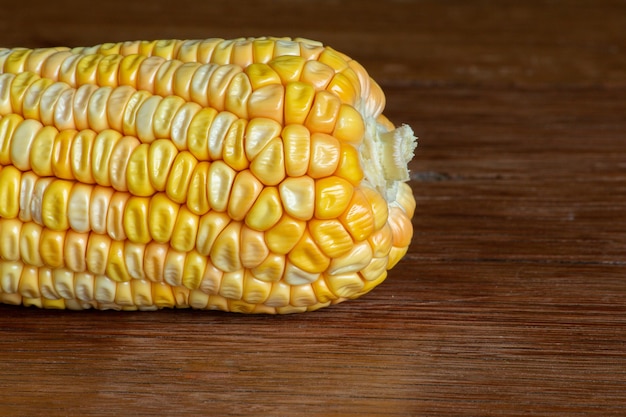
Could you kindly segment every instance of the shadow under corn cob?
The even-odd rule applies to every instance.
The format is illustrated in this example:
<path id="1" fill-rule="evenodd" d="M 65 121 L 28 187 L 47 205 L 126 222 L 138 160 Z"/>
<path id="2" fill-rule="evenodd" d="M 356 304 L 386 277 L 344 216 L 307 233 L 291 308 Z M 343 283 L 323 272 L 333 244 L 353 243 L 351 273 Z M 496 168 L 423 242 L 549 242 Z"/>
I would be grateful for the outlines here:
<path id="1" fill-rule="evenodd" d="M 386 278 L 387 271 L 403 257 L 411 240 L 415 202 L 408 181 L 407 163 L 412 157 L 416 141 L 408 125 L 396 129 L 382 114 L 384 93 L 356 61 L 317 42 L 303 39 L 233 39 L 139 41 L 107 44 L 86 48 L 0 49 L 0 302 L 47 308 L 149 310 L 165 307 L 187 307 L 251 313 L 286 313 L 310 311 L 367 293 Z"/>

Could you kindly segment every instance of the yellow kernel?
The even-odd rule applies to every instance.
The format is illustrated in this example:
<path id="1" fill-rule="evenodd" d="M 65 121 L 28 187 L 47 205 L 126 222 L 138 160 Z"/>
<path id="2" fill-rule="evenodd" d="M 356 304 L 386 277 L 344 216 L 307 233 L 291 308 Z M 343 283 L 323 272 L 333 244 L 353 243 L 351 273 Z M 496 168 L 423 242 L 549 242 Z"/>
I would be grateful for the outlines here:
<path id="1" fill-rule="evenodd" d="M 22 113 L 24 118 L 38 120 L 40 113 L 40 105 L 41 99 L 47 87 L 54 83 L 49 79 L 43 78 L 36 81 L 32 84 L 30 86 L 25 93 L 22 108 Z"/>
<path id="2" fill-rule="evenodd" d="M 325 89 L 335 75 L 334 69 L 324 63 L 317 60 L 306 61 L 300 79 L 301 82 L 309 84 L 317 90 L 321 90 Z"/>
<path id="3" fill-rule="evenodd" d="M 41 297 L 41 293 L 39 283 L 39 274 L 38 272 L 39 268 L 32 266 L 25 265 L 23 269 L 20 278 L 18 286 L 18 291 L 23 297 L 30 298 Z"/>
<path id="4" fill-rule="evenodd" d="M 96 183 L 103 186 L 111 186 L 109 170 L 114 149 L 122 137 L 118 132 L 111 130 L 107 130 L 99 133 L 94 140 L 91 159 L 91 166 L 92 174 Z"/>
<path id="5" fill-rule="evenodd" d="M 42 220 L 43 224 L 47 227 L 54 230 L 67 230 L 69 226 L 68 212 L 69 198 L 73 184 L 71 181 L 61 180 L 54 180 L 45 190 L 41 204 Z"/>
<path id="6" fill-rule="evenodd" d="M 33 222 L 27 222 L 22 227 L 20 237 L 19 249 L 21 257 L 24 263 L 35 266 L 43 266 L 43 263 L 39 249 L 40 236 L 43 229 L 42 226 Z"/>
<path id="7" fill-rule="evenodd" d="M 142 143 L 134 149 L 129 159 L 126 174 L 126 181 L 129 192 L 134 195 L 141 196 L 150 196 L 155 193 L 155 189 L 150 181 L 149 168 L 148 166 L 149 162 L 148 154 L 150 149 L 150 144 Z"/>
<path id="8" fill-rule="evenodd" d="M 378 230 L 369 237 L 368 241 L 373 249 L 373 256 L 378 258 L 379 257 L 384 257 L 388 256 L 393 244 L 393 233 L 390 224 L 385 224 L 382 228 Z"/>
<path id="9" fill-rule="evenodd" d="M 375 221 L 373 212 L 370 203 L 365 194 L 360 188 L 355 189 L 351 200 L 347 209 L 339 218 L 342 223 L 356 241 L 361 241 L 365 239 L 373 233 L 375 229 Z"/>
<path id="10" fill-rule="evenodd" d="M 312 178 L 305 176 L 300 177 L 290 177 L 285 179 L 279 186 L 279 191 L 285 212 L 291 216 L 301 220 L 308 220 L 312 218 L 315 211 L 315 201 L 316 187 L 315 182 Z"/>
<path id="11" fill-rule="evenodd" d="M 117 282 L 131 281 L 131 277 L 126 268 L 124 252 L 124 242 L 118 241 L 112 241 L 110 245 L 105 272 L 109 278 Z"/>
<path id="12" fill-rule="evenodd" d="M 204 161 L 197 164 L 194 170 L 190 180 L 186 204 L 193 214 L 202 215 L 208 212 L 210 208 L 207 186 L 209 175 L 209 171 L 210 163 L 205 161 Z"/>
<path id="13" fill-rule="evenodd" d="M 230 63 L 231 54 L 236 40 L 228 40 L 223 40 L 216 45 L 213 51 L 211 59 L 212 62 L 222 65 L 225 65 Z"/>
<path id="14" fill-rule="evenodd" d="M 316 296 L 317 300 L 322 303 L 328 302 L 332 302 L 338 298 L 329 288 L 324 274 L 322 277 L 311 284 Z"/>
<path id="15" fill-rule="evenodd" d="M 265 232 L 265 238 L 268 248 L 273 252 L 277 254 L 282 255 L 289 253 L 302 237 L 303 234 L 306 228 L 306 222 L 301 221 L 286 215 L 274 226 Z"/>
<path id="16" fill-rule="evenodd" d="M 285 257 L 282 255 L 271 253 L 256 267 L 251 269 L 252 275 L 257 279 L 266 282 L 277 282 L 282 278 L 285 267 Z"/>
<path id="17" fill-rule="evenodd" d="M 82 272 L 87 270 L 87 248 L 89 243 L 88 239 L 90 235 L 83 233 L 79 233 L 69 230 L 65 233 L 65 237 L 63 251 L 63 263 L 67 269 L 77 272 Z"/>
<path id="18" fill-rule="evenodd" d="M 124 212 L 123 221 L 124 231 L 130 241 L 137 243 L 147 243 L 151 240 L 151 236 L 149 232 L 148 212 L 149 210 L 150 199 L 146 197 L 131 196 L 128 200 Z"/>
<path id="19" fill-rule="evenodd" d="M 77 126 L 74 117 L 73 102 L 76 95 L 76 90 L 67 88 L 61 91 L 55 104 L 52 111 L 50 111 L 48 115 L 44 116 L 45 112 L 40 108 L 40 120 L 43 122 L 45 118 L 53 117 L 53 125 L 60 130 L 73 129 Z M 45 91 L 47 91 L 54 88 L 54 85 Z M 42 98 L 45 97 L 45 92 Z"/>
<path id="20" fill-rule="evenodd" d="M 210 80 L 213 72 L 218 68 L 218 65 L 212 64 L 203 64 L 195 72 L 190 85 L 190 99 L 203 107 L 209 107 L 208 89 Z"/>
<path id="21" fill-rule="evenodd" d="M 106 211 L 106 232 L 112 239 L 119 240 L 126 240 L 126 234 L 124 224 L 124 214 L 131 194 L 124 192 L 115 192 L 110 196 L 109 205 Z"/>
<path id="22" fill-rule="evenodd" d="M 311 146 L 309 164 L 307 174 L 313 178 L 320 178 L 332 175 L 334 173 L 338 166 L 340 155 L 340 145 L 337 139 L 329 135 L 321 133 L 313 133 L 310 138 Z"/>
<path id="23" fill-rule="evenodd" d="M 263 188 L 263 184 L 248 170 L 245 170 L 238 173 L 235 178 L 233 184 L 229 199 L 227 211 L 230 217 L 234 220 L 240 221 L 244 219 L 252 207 Z"/>
<path id="24" fill-rule="evenodd" d="M 231 126 L 224 140 L 222 159 L 236 171 L 241 171 L 248 168 L 249 162 L 245 152 L 245 137 L 246 121 L 242 119 L 237 119 Z"/>
<path id="25" fill-rule="evenodd" d="M 242 68 L 238 66 L 228 64 L 218 67 L 212 74 L 209 82 L 208 91 L 209 105 L 219 111 L 223 111 L 225 106 L 226 92 L 231 81 L 235 76 L 237 74 L 242 72 Z"/>
<path id="26" fill-rule="evenodd" d="M 224 230 L 231 220 L 229 216 L 225 213 L 210 211 L 208 213 L 200 217 L 197 235 L 196 248 L 203 256 L 209 255 L 218 236 Z"/>
<path id="27" fill-rule="evenodd" d="M 109 172 L 109 179 L 112 187 L 119 191 L 128 191 L 126 176 L 126 171 L 128 167 L 130 158 L 135 148 L 139 146 L 140 142 L 137 138 L 129 136 L 125 136 L 118 140 L 112 150 L 108 168 Z"/>
<path id="28" fill-rule="evenodd" d="M 199 224 L 199 216 L 193 213 L 186 206 L 181 206 L 176 221 L 171 239 L 170 244 L 174 249 L 183 252 L 189 252 L 195 247 Z"/>
<path id="29" fill-rule="evenodd" d="M 109 86 L 114 87 L 118 85 L 118 70 L 120 63 L 124 57 L 119 55 L 108 55 L 99 60 L 97 68 L 96 77 L 96 84 L 102 86 Z"/>
<path id="30" fill-rule="evenodd" d="M 207 258 L 201 255 L 196 251 L 192 251 L 186 254 L 185 259 L 182 277 L 182 285 L 189 289 L 195 290 L 199 288 L 207 266 Z"/>
<path id="31" fill-rule="evenodd" d="M 123 127 L 122 131 L 123 135 L 138 136 L 136 119 L 139 111 L 143 102 L 152 97 L 148 91 L 140 90 L 130 96 L 124 110 L 122 127 Z"/>
<path id="32" fill-rule="evenodd" d="M 310 111 L 305 121 L 305 125 L 311 132 L 332 133 L 335 127 L 336 121 L 340 110 L 341 102 L 337 96 L 330 92 L 326 91 L 320 91 L 316 93 L 315 98 Z"/>
<path id="33" fill-rule="evenodd" d="M 287 261 L 283 277 L 283 281 L 293 286 L 308 284 L 317 280 L 320 276 L 320 272 L 309 272 L 302 269 L 292 263 L 293 262 Z"/>
<path id="34" fill-rule="evenodd" d="M 0 256 L 3 260 L 12 261 L 20 260 L 20 256 L 19 245 L 21 229 L 24 223 L 23 223 L 18 219 L 14 219 L 0 218 Z"/>
<path id="35" fill-rule="evenodd" d="M 400 247 L 395 247 L 395 246 L 391 248 L 388 259 L 387 268 L 388 269 L 390 269 L 394 267 L 405 255 L 408 250 L 408 246 Z"/>
<path id="36" fill-rule="evenodd" d="M 248 159 L 253 160 L 266 145 L 274 138 L 279 137 L 282 128 L 280 124 L 271 119 L 265 118 L 256 118 L 251 120 L 247 124 L 245 134 L 245 152 Z"/>
<path id="37" fill-rule="evenodd" d="M 224 272 L 217 268 L 212 264 L 210 260 L 207 260 L 206 267 L 201 279 L 200 283 L 198 288 L 202 291 L 208 294 L 215 294 L 218 292 Z M 206 258 L 203 254 L 202 256 Z"/>
<path id="38" fill-rule="evenodd" d="M 147 57 L 142 55 L 136 54 L 126 55 L 119 63 L 118 81 L 119 85 L 126 85 L 137 89 L 137 81 L 139 70 L 141 64 Z"/>
<path id="39" fill-rule="evenodd" d="M 265 301 L 265 305 L 279 308 L 288 306 L 290 301 L 291 291 L 291 286 L 284 282 L 280 281 L 272 283 L 272 289 L 269 296 Z"/>
<path id="40" fill-rule="evenodd" d="M 73 173 L 71 167 L 71 146 L 77 131 L 73 130 L 60 131 L 55 138 L 53 153 L 53 165 L 52 165 L 54 176 L 58 178 L 67 179 L 74 179 Z"/>
<path id="41" fill-rule="evenodd" d="M 364 194 L 371 207 L 373 215 L 374 225 L 374 230 L 378 230 L 382 227 L 387 223 L 388 215 L 388 205 L 385 199 L 379 192 L 374 189 L 370 187 L 361 186 L 360 188 Z"/>
<path id="42" fill-rule="evenodd" d="M 312 219 L 309 223 L 309 230 L 314 240 L 327 257 L 333 258 L 341 256 L 351 250 L 354 244 L 351 236 L 342 225 L 340 221 L 334 219 L 330 220 L 322 220 Z"/>
<path id="43" fill-rule="evenodd" d="M 179 150 L 185 150 L 190 147 L 188 137 L 189 128 L 192 121 L 196 114 L 202 110 L 201 106 L 196 103 L 190 102 L 185 102 L 180 108 L 174 117 L 171 128 L 171 140 Z"/>
<path id="44" fill-rule="evenodd" d="M 150 56 L 142 61 L 138 69 L 136 82 L 137 90 L 144 90 L 147 92 L 154 93 L 155 87 L 155 77 L 160 67 L 167 61 L 161 57 L 154 56 Z"/>
<path id="45" fill-rule="evenodd" d="M 236 41 L 235 40 L 231 54 L 231 63 L 245 68 L 253 62 L 253 54 L 252 41 L 248 39 L 241 39 Z"/>
<path id="46" fill-rule="evenodd" d="M 279 76 L 283 84 L 285 84 L 299 80 L 301 75 L 302 70 L 306 61 L 304 57 L 298 56 L 282 55 L 284 56 L 277 57 L 270 61 L 269 65 Z"/>
<path id="47" fill-rule="evenodd" d="M 143 268 L 146 278 L 152 282 L 162 282 L 164 278 L 165 263 L 169 247 L 167 244 L 161 244 L 153 241 L 146 245 L 143 263 Z"/>
<path id="48" fill-rule="evenodd" d="M 344 103 L 352 105 L 358 105 L 361 95 L 359 79 L 355 72 L 352 69 L 348 68 L 343 71 L 335 74 L 335 75 L 327 87 L 327 90 L 336 94 L 340 99 Z"/>
<path id="49" fill-rule="evenodd" d="M 238 73 L 233 78 L 229 85 L 226 93 L 226 97 L 224 105 L 225 110 L 233 113 L 239 117 L 244 119 L 248 119 L 248 114 L 247 103 L 252 93 L 252 86 L 248 77 L 243 73 Z"/>
<path id="50" fill-rule="evenodd" d="M 3 72 L 16 74 L 24 71 L 24 66 L 28 56 L 32 53 L 32 49 L 22 48 L 13 48 L 10 53 L 4 62 Z"/>
<path id="51" fill-rule="evenodd" d="M 83 131 L 79 131 L 73 139 L 70 152 L 71 167 L 74 178 L 83 183 L 91 184 L 95 182 L 91 169 L 92 165 L 92 160 L 93 150 L 96 134 L 93 130 L 84 130 Z"/>
<path id="52" fill-rule="evenodd" d="M 282 84 L 268 84 L 252 92 L 248 101 L 248 114 L 250 118 L 263 117 L 273 119 L 282 125 L 284 117 L 283 114 L 285 97 L 285 90 Z"/>
<path id="53" fill-rule="evenodd" d="M 285 106 L 284 119 L 285 125 L 293 124 L 300 125 L 304 123 L 312 107 L 315 96 L 315 88 L 310 84 L 303 82 L 293 82 L 286 84 L 285 95 Z"/>
<path id="54" fill-rule="evenodd" d="M 163 193 L 157 193 L 150 199 L 148 218 L 148 229 L 153 240 L 160 243 L 165 243 L 169 242 L 172 236 L 180 208 L 180 206 L 171 200 Z"/>
<path id="55" fill-rule="evenodd" d="M 158 95 L 162 97 L 166 97 L 174 94 L 173 87 L 174 76 L 179 67 L 183 65 L 182 61 L 172 60 L 166 60 L 158 69 L 154 79 L 154 94 Z"/>
<path id="56" fill-rule="evenodd" d="M 354 298 L 364 287 L 364 283 L 358 273 L 352 272 L 354 273 L 349 273 L 331 276 L 327 275 L 327 283 L 330 290 L 337 296 L 343 298 Z"/>
<path id="57" fill-rule="evenodd" d="M 365 126 L 362 115 L 353 107 L 346 104 L 341 104 L 338 115 L 337 114 L 336 123 L 332 135 L 342 142 L 357 145 L 362 142 L 365 132 Z"/>
<path id="58" fill-rule="evenodd" d="M 241 253 L 239 254 L 243 268 L 250 269 L 258 267 L 269 254 L 269 250 L 264 239 L 264 233 L 252 229 L 244 225 L 241 230 Z"/>
<path id="59" fill-rule="evenodd" d="M 367 241 L 363 241 L 356 244 L 352 247 L 350 251 L 332 260 L 327 271 L 329 275 L 336 275 L 361 271 L 363 269 L 369 265 L 373 257 L 373 252 L 371 247 Z"/>
<path id="60" fill-rule="evenodd" d="M 330 219 L 335 218 L 342 214 L 346 209 L 352 197 L 354 187 L 347 181 L 339 177 L 333 176 L 317 180 L 315 183 L 315 217 L 319 219 Z"/>
<path id="61" fill-rule="evenodd" d="M 147 98 L 140 104 L 137 110 L 136 116 L 134 122 L 135 126 L 131 127 L 136 131 L 136 136 L 141 142 L 150 143 L 156 139 L 154 132 L 153 126 L 155 119 L 155 114 L 159 106 L 164 99 L 161 97 L 156 95 Z"/>
<path id="62" fill-rule="evenodd" d="M 195 71 L 202 65 L 196 62 L 187 62 L 182 65 L 178 67 L 174 75 L 173 84 L 173 93 L 177 96 L 181 98 L 185 101 L 189 101 L 191 99 L 190 90 L 191 81 L 195 72 Z"/>
<path id="63" fill-rule="evenodd" d="M 74 128 L 78 130 L 82 130 L 90 128 L 89 121 L 89 102 L 91 97 L 98 88 L 98 86 L 89 84 L 85 84 L 77 88 L 74 94 L 71 109 L 73 116 L 75 126 Z M 52 110 L 61 97 L 65 95 L 65 91 L 68 87 L 63 83 L 55 83 L 46 90 L 40 104 L 41 122 L 47 125 L 51 125 L 54 120 L 54 113 Z"/>
<path id="64" fill-rule="evenodd" d="M 244 274 L 243 270 L 236 270 L 230 271 L 224 273 L 219 291 L 219 295 L 227 299 L 232 300 L 240 300 L 243 295 L 243 282 Z"/>
<path id="65" fill-rule="evenodd" d="M 285 177 L 285 162 L 283 145 L 283 141 L 279 138 L 274 138 L 266 145 L 252 161 L 250 164 L 250 169 L 255 176 L 264 184 L 268 186 L 273 186 L 279 184 Z"/>
<path id="66" fill-rule="evenodd" d="M 158 139 L 151 143 L 149 148 L 147 166 L 149 179 L 153 187 L 158 191 L 164 191 L 166 187 L 167 181 L 176 157 L 178 155 L 178 151 L 174 144 L 170 140 L 164 139 Z"/>
<path id="67" fill-rule="evenodd" d="M 147 245 L 125 241 L 124 248 L 124 257 L 128 274 L 134 279 L 147 279 L 143 266 Z"/>
<path id="68" fill-rule="evenodd" d="M 31 169 L 30 162 L 30 154 L 36 134 L 40 131 L 43 126 L 38 120 L 24 119 L 17 127 L 14 132 L 10 142 L 10 157 L 13 164 L 19 169 L 23 171 L 27 171 Z"/>
<path id="69" fill-rule="evenodd" d="M 310 284 L 304 284 L 302 285 L 292 286 L 291 291 L 290 304 L 295 307 L 301 307 L 315 305 L 318 301 L 315 292 Z"/>
<path id="70" fill-rule="evenodd" d="M 235 178 L 236 172 L 222 161 L 216 161 L 209 166 L 209 181 L 207 182 L 207 186 L 209 198 L 209 206 L 214 210 L 222 212 L 226 210 L 228 205 L 231 189 Z"/>
<path id="71" fill-rule="evenodd" d="M 263 63 L 253 63 L 245 68 L 245 72 L 249 79 L 253 90 L 256 90 L 264 86 L 274 84 L 281 84 L 281 79 L 279 75 L 268 65 Z"/>
<path id="72" fill-rule="evenodd" d="M 203 108 L 194 115 L 189 125 L 187 133 L 187 145 L 190 152 L 199 160 L 208 160 L 209 158 L 208 143 L 209 131 L 218 112 L 212 108 Z"/>
<path id="73" fill-rule="evenodd" d="M 107 212 L 109 207 L 110 201 L 113 194 L 114 190 L 108 187 L 97 186 L 92 188 L 92 192 L 90 198 L 90 203 L 89 216 L 91 229 L 95 232 L 102 234 L 106 233 Z"/>
<path id="74" fill-rule="evenodd" d="M 35 187 L 37 182 L 40 178 L 37 174 L 32 171 L 22 173 L 20 183 L 20 188 L 19 205 L 20 207 L 18 216 L 20 220 L 24 221 L 24 222 L 32 220 L 32 213 L 31 200 L 33 196 Z"/>
<path id="75" fill-rule="evenodd" d="M 411 222 L 411 220 L 401 208 L 397 207 L 391 207 L 389 210 L 389 214 L 388 223 L 391 227 L 393 239 L 393 246 L 402 248 L 404 247 L 408 247 L 411 241 L 413 233 L 413 228 Z"/>
<path id="76" fill-rule="evenodd" d="M 253 51 L 254 62 L 268 63 L 273 57 L 273 54 L 275 43 L 272 39 L 254 39 L 252 43 Z"/>
<path id="77" fill-rule="evenodd" d="M 57 129 L 51 126 L 44 126 L 37 134 L 33 142 L 30 153 L 30 166 L 35 173 L 40 176 L 49 176 L 53 175 L 52 166 L 54 143 L 55 138 L 58 133 Z M 7 118 L 3 118 L 4 121 Z M 0 137 L 2 134 L 0 131 Z"/>
<path id="78" fill-rule="evenodd" d="M 27 72 L 21 72 L 16 75 L 13 80 L 10 87 L 10 99 L 12 108 L 15 112 L 19 112 L 23 107 L 23 102 L 25 94 L 27 90 L 33 83 L 37 81 L 40 77 L 35 74 Z"/>
<path id="79" fill-rule="evenodd" d="M 24 120 L 20 115 L 14 114 L 8 114 L 0 118 L 0 164 L 4 166 L 12 164 L 11 157 L 11 150 L 12 140 L 15 132 L 18 127 Z"/>
<path id="80" fill-rule="evenodd" d="M 348 68 L 347 60 L 345 55 L 329 47 L 325 47 L 327 48 L 322 52 L 318 58 L 318 61 L 327 65 L 332 68 L 337 72 L 342 71 Z"/>
<path id="81" fill-rule="evenodd" d="M 300 240 L 288 254 L 288 259 L 296 266 L 307 272 L 318 273 L 322 272 L 327 269 L 330 262 L 330 259 L 324 254 L 311 236 L 309 232 L 305 230 Z"/>
<path id="82" fill-rule="evenodd" d="M 165 283 L 152 283 L 152 299 L 155 305 L 161 308 L 167 308 L 176 307 L 177 303 L 171 286 L 170 286 Z"/>
<path id="83" fill-rule="evenodd" d="M 150 281 L 142 280 L 131 280 L 130 283 L 132 293 L 133 303 L 136 306 L 141 310 L 151 310 L 155 309 L 152 297 L 152 289 Z"/>
<path id="84" fill-rule="evenodd" d="M 248 303 L 255 304 L 261 304 L 268 298 L 271 291 L 272 285 L 270 282 L 266 282 L 254 277 L 251 273 L 246 273 L 244 277 L 244 281 L 243 300 Z"/>
<path id="85" fill-rule="evenodd" d="M 208 146 L 210 158 L 212 160 L 219 160 L 222 156 L 224 140 L 231 125 L 238 119 L 234 114 L 227 112 L 219 112 L 210 127 L 208 138 Z"/>
<path id="86" fill-rule="evenodd" d="M 170 249 L 168 250 L 164 264 L 163 276 L 163 280 L 167 283 L 172 286 L 181 286 L 184 270 L 185 257 L 185 253 Z"/>
<path id="87" fill-rule="evenodd" d="M 69 227 L 78 232 L 88 232 L 91 230 L 90 225 L 89 215 L 92 191 L 94 187 L 90 185 L 79 183 L 75 183 L 72 188 L 71 191 L 68 204 Z"/>
<path id="88" fill-rule="evenodd" d="M 162 99 L 159 103 L 154 113 L 151 125 L 152 125 L 153 133 L 155 138 L 170 138 L 172 125 L 176 114 L 186 101 L 182 98 L 177 96 L 169 96 Z M 145 121 L 141 120 L 141 124 Z"/>
<path id="89" fill-rule="evenodd" d="M 245 221 L 246 225 L 256 230 L 264 231 L 272 227 L 279 221 L 282 216 L 283 212 L 280 196 L 276 187 L 264 187 L 254 203 L 245 216 Z"/>
<path id="90" fill-rule="evenodd" d="M 88 55 L 84 55 L 78 62 L 76 68 L 76 78 L 77 84 L 81 85 L 86 84 L 97 84 L 97 72 L 99 61 L 105 58 L 101 55 L 97 54 L 90 54 Z"/>
<path id="91" fill-rule="evenodd" d="M 345 144 L 340 146 L 340 152 L 338 165 L 334 175 L 348 180 L 352 185 L 357 186 L 361 183 L 364 175 L 361 166 L 358 150 L 353 145 Z"/>
<path id="92" fill-rule="evenodd" d="M 185 202 L 187 197 L 187 192 L 194 170 L 198 163 L 197 160 L 191 153 L 184 151 L 178 154 L 175 159 L 169 175 L 166 186 L 166 194 L 174 201 L 181 204 Z"/>
<path id="93" fill-rule="evenodd" d="M 284 145 L 285 165 L 286 175 L 290 177 L 295 177 L 305 175 L 308 169 L 311 155 L 311 136 L 309 130 L 304 126 L 296 124 L 286 125 L 282 132 L 282 138 Z"/>
<path id="94" fill-rule="evenodd" d="M 242 225 L 240 222 L 232 221 L 220 232 L 211 249 L 210 256 L 213 264 L 218 268 L 225 272 L 231 272 L 239 270 L 242 268 L 240 257 L 239 257 L 241 241 L 240 237 Z"/>
<path id="95" fill-rule="evenodd" d="M 90 128 L 98 132 L 102 131 L 109 128 L 107 113 L 107 107 L 109 98 L 114 88 L 106 86 L 96 89 L 90 97 L 87 106 L 87 121 Z"/>
<path id="96" fill-rule="evenodd" d="M 50 229 L 44 228 L 41 233 L 38 250 L 39 250 L 43 263 L 47 266 L 54 268 L 62 267 L 64 264 L 64 257 L 63 253 L 65 241 L 65 232 L 59 231 L 55 231 Z"/>
<path id="97" fill-rule="evenodd" d="M 20 190 L 22 173 L 16 168 L 10 165 L 9 166 L 5 166 L 0 169 L 0 200 L 3 204 L 0 204 L 0 217 L 6 219 L 15 218 L 18 216 L 20 208 Z"/>
<path id="98" fill-rule="evenodd" d="M 379 258 L 373 258 L 368 265 L 360 270 L 360 274 L 366 281 L 370 282 L 378 280 L 380 276 L 385 275 L 388 260 L 387 257 L 383 257 Z"/>

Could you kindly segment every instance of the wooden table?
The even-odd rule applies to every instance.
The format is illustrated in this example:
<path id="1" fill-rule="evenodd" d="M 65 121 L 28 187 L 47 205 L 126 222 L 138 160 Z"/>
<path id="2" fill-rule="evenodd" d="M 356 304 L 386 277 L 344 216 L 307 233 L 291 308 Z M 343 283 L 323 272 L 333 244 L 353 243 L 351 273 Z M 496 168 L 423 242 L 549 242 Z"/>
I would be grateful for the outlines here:
<path id="1" fill-rule="evenodd" d="M 6 46 L 84 45 L 129 39 L 229 37 L 267 35 L 302 36 L 321 40 L 358 59 L 387 92 L 387 116 L 396 123 L 410 123 L 420 138 L 411 181 L 417 200 L 414 241 L 408 254 L 378 289 L 361 299 L 310 314 L 275 317 L 172 310 L 148 313 L 46 311 L 0 306 L 0 414 L 4 416 L 232 416 L 545 416 L 626 416 L 626 2 L 618 0 L 515 0 L 331 1 L 199 2 L 131 1 L 83 2 L 67 1 L 37 8 L 26 2 L 13 2 L 0 12 L 0 44 Z"/>

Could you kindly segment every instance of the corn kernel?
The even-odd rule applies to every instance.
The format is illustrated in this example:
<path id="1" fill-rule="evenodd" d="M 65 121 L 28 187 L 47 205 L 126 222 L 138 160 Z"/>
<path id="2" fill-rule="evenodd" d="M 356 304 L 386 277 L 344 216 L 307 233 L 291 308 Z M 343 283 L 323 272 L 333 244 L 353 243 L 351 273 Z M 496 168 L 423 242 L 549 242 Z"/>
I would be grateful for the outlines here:
<path id="1" fill-rule="evenodd" d="M 349 182 L 339 177 L 333 176 L 320 179 L 315 182 L 315 217 L 319 219 L 330 219 L 335 218 L 342 214 L 348 206 L 353 194 L 354 188 Z"/>

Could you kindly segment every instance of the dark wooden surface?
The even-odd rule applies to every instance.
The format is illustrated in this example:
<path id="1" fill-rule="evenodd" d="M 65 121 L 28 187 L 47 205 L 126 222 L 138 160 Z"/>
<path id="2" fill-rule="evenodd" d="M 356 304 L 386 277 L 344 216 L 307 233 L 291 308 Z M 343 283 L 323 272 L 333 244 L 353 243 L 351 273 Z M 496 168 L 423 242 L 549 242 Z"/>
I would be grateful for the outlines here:
<path id="1" fill-rule="evenodd" d="M 266 35 L 304 36 L 326 42 L 358 59 L 382 85 L 388 96 L 387 114 L 395 123 L 410 123 L 420 138 L 416 159 L 412 164 L 412 184 L 417 200 L 414 241 L 408 254 L 380 287 L 362 299 L 310 314 L 281 317 L 248 316 L 188 311 L 138 313 L 45 311 L 2 306 L 0 310 L 0 415 L 9 416 L 257 415 L 264 416 L 624 416 L 626 408 L 626 2 L 619 0 L 560 0 L 287 1 L 110 1 L 105 2 L 63 1 L 37 7 L 27 2 L 13 2 L 0 12 L 0 44 L 7 46 L 85 45 L 130 39 L 230 37 Z"/>

